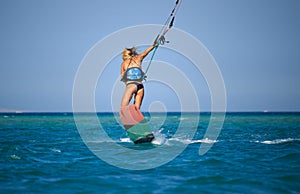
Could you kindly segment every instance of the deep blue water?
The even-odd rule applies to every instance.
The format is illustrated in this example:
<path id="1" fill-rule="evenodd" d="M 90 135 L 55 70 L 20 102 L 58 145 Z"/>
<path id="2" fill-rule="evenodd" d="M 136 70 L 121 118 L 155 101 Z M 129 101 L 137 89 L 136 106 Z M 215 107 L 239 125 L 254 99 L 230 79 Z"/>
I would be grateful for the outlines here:
<path id="1" fill-rule="evenodd" d="M 187 146 L 185 150 L 171 161 L 163 165 L 145 170 L 129 170 L 111 165 L 98 158 L 84 143 L 78 131 L 72 113 L 24 113 L 20 114 L 0 113 L 0 139 L 1 143 L 0 152 L 0 193 L 140 193 L 300 193 L 300 113 L 227 113 L 222 130 L 217 140 L 202 139 L 209 122 L 210 114 L 206 113 L 201 114 L 196 133 L 192 140 L 185 137 L 173 138 L 180 120 L 191 121 L 195 118 L 193 114 L 182 119 L 180 113 L 170 113 L 161 124 L 162 114 L 152 114 L 152 127 L 159 129 L 161 135 L 165 137 L 164 142 L 170 149 L 182 143 Z M 130 149 L 143 150 L 155 149 L 163 145 L 135 145 L 128 140 L 126 133 L 118 123 L 113 114 L 98 114 L 103 128 L 112 140 L 108 142 L 102 141 L 95 136 L 96 144 L 101 152 L 112 158 L 117 155 L 112 154 L 113 150 L 104 146 L 113 143 Z M 210 144 L 214 143 L 211 149 L 201 157 L 198 153 L 200 144 Z M 158 152 L 144 161 L 147 165 L 148 163 L 168 156 Z M 82 114 L 82 122 L 89 126 L 89 115 Z M 97 134 L 98 127 L 90 127 L 89 134 Z M 136 164 L 132 161 L 120 160 L 118 164 Z M 146 114 L 149 120 L 150 115 Z"/>

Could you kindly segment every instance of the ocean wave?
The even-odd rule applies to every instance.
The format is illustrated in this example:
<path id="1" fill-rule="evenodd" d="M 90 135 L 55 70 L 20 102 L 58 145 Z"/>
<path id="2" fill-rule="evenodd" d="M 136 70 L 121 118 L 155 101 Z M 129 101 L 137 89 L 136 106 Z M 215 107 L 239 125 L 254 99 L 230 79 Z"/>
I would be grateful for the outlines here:
<path id="1" fill-rule="evenodd" d="M 174 141 L 178 141 L 185 144 L 189 144 L 202 143 L 211 144 L 216 143 L 219 141 L 217 140 L 213 140 L 206 138 L 199 140 L 182 139 L 177 138 L 172 138 L 168 140 Z"/>
<path id="2" fill-rule="evenodd" d="M 300 139 L 286 138 L 287 139 L 282 139 L 268 140 L 260 142 L 260 143 L 267 144 L 278 144 L 294 141 L 300 141 Z"/>
<path id="3" fill-rule="evenodd" d="M 164 136 L 160 136 L 156 134 L 155 133 L 155 138 L 151 143 L 155 145 L 161 145 L 166 143 L 167 144 L 172 141 L 179 142 L 185 144 L 191 144 L 202 143 L 211 144 L 216 143 L 219 141 L 217 140 L 213 140 L 206 138 L 198 140 L 183 139 L 177 138 L 172 138 L 168 139 Z M 120 142 L 125 143 L 134 143 L 129 139 L 131 138 L 120 138 Z"/>
<path id="4" fill-rule="evenodd" d="M 118 142 L 118 140 L 108 139 L 101 139 L 97 140 L 89 140 L 84 142 L 91 144 L 108 143 L 114 143 Z"/>
<path id="5" fill-rule="evenodd" d="M 60 153 L 61 153 L 61 150 L 54 148 L 49 149 L 53 152 Z"/>
<path id="6" fill-rule="evenodd" d="M 297 162 L 300 157 L 300 153 L 293 152 L 295 153 L 282 153 L 284 154 L 276 158 L 276 160 L 287 161 L 292 161 L 290 162 L 294 161 L 295 163 L 299 163 Z"/>
<path id="7" fill-rule="evenodd" d="M 11 157 L 10 158 L 14 160 L 20 160 L 22 158 L 14 154 L 9 156 Z"/>

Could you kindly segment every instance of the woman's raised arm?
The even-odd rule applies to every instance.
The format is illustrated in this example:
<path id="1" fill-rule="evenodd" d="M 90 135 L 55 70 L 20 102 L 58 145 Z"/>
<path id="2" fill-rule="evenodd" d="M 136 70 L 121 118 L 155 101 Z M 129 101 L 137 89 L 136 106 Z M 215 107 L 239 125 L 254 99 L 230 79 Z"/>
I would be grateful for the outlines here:
<path id="1" fill-rule="evenodd" d="M 137 56 L 140 60 L 142 60 L 157 46 L 152 45 L 149 47 L 143 52 Z"/>

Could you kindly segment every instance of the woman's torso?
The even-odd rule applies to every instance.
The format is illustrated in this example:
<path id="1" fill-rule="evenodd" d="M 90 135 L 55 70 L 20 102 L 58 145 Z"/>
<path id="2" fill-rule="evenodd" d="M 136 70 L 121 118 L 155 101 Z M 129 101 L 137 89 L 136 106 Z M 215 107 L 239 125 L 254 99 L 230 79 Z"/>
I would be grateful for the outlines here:
<path id="1" fill-rule="evenodd" d="M 124 72 L 123 79 L 124 77 L 125 83 L 126 85 L 130 83 L 135 82 L 142 83 L 143 76 L 143 72 L 141 68 L 141 60 L 138 59 L 138 57 L 131 57 L 123 62 Z M 129 80 L 125 79 L 128 78 L 129 78 Z"/>

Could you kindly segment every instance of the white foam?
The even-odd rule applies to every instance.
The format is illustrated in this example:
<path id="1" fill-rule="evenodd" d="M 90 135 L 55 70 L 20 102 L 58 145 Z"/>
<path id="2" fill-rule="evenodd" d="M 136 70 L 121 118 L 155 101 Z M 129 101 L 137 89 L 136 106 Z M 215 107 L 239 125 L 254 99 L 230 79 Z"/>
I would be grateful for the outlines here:
<path id="1" fill-rule="evenodd" d="M 165 143 L 160 141 L 161 140 L 154 139 L 151 143 L 155 145 L 161 145 Z"/>
<path id="2" fill-rule="evenodd" d="M 178 141 L 185 144 L 190 144 L 199 143 L 203 143 L 212 144 L 218 142 L 218 140 L 211 140 L 207 138 L 199 140 L 182 139 L 177 138 L 172 138 L 169 140 Z"/>
<path id="3" fill-rule="evenodd" d="M 300 139 L 286 138 L 288 139 L 283 139 L 269 140 L 263 141 L 260 143 L 267 144 L 277 144 L 289 142 L 294 141 L 299 141 Z"/>
<path id="4" fill-rule="evenodd" d="M 192 140 L 187 139 L 173 138 L 168 139 L 171 141 L 175 141 L 180 142 L 184 144 L 191 144 Z"/>
<path id="5" fill-rule="evenodd" d="M 133 142 L 129 139 L 131 138 L 120 138 L 120 142 L 128 142 L 126 143 Z"/>
<path id="6" fill-rule="evenodd" d="M 22 158 L 14 154 L 10 156 L 12 158 L 10 159 L 19 160 Z"/>
<path id="7" fill-rule="evenodd" d="M 219 141 L 217 140 L 211 140 L 207 138 L 200 140 L 192 140 L 191 144 L 192 143 L 204 143 L 211 144 L 216 143 Z"/>
<path id="8" fill-rule="evenodd" d="M 50 150 L 57 153 L 61 153 L 61 150 L 53 148 L 51 149 Z"/>

